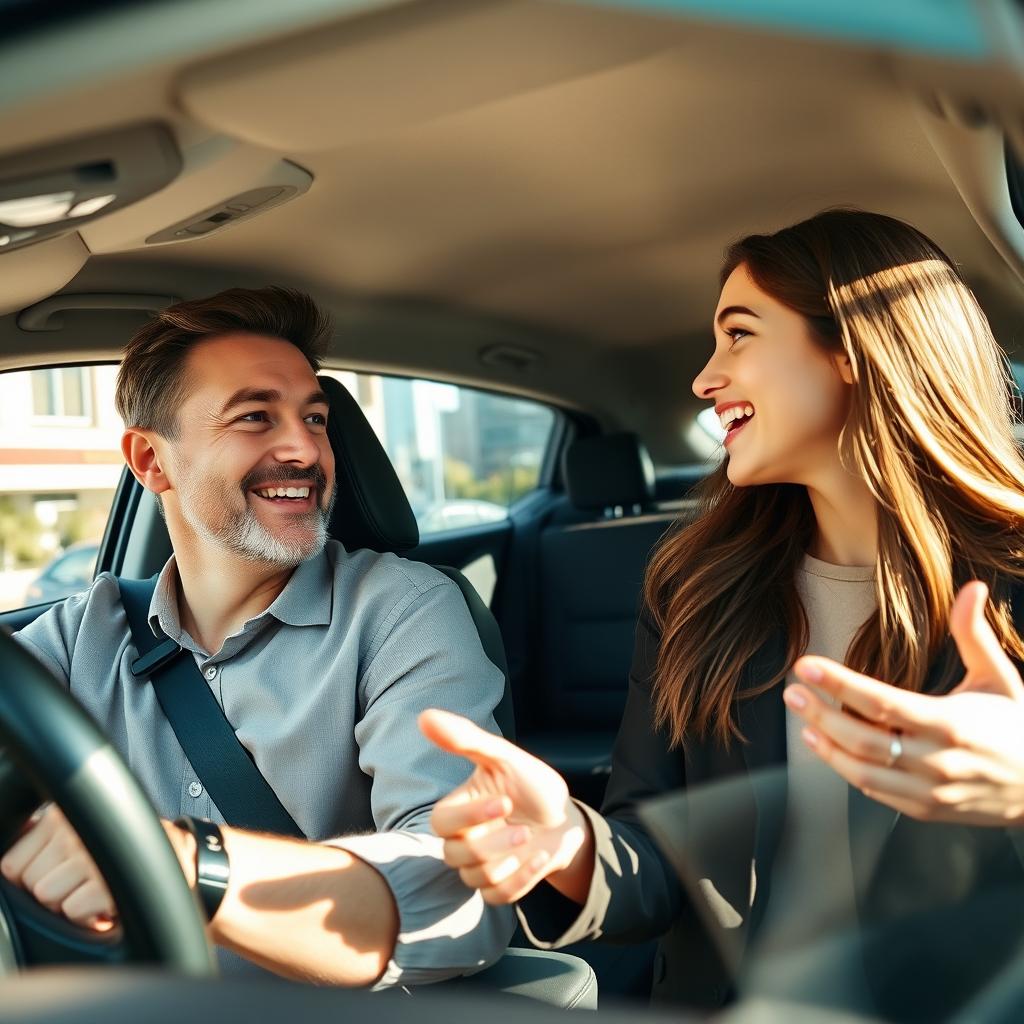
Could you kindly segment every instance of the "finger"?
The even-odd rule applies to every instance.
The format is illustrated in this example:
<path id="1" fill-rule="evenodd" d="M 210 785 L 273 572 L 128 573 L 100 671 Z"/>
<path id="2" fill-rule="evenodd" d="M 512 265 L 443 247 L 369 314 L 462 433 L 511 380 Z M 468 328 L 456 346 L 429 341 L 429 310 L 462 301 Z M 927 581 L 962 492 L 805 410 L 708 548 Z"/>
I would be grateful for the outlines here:
<path id="1" fill-rule="evenodd" d="M 59 912 L 64 901 L 78 888 L 84 883 L 94 877 L 89 869 L 90 865 L 81 857 L 62 862 L 27 888 L 34 898 L 43 906 L 55 913 Z"/>
<path id="2" fill-rule="evenodd" d="M 116 909 L 109 891 L 101 881 L 92 879 L 79 886 L 64 900 L 59 909 L 62 914 L 74 923 L 100 931 L 108 931 L 114 926 L 116 919 Z"/>
<path id="3" fill-rule="evenodd" d="M 890 797 L 927 805 L 934 783 L 916 774 L 892 767 L 866 762 L 852 756 L 815 730 L 808 727 L 802 731 L 803 740 L 822 760 L 836 771 L 851 785 L 860 790 L 871 793 L 874 798 L 888 803 Z"/>
<path id="4" fill-rule="evenodd" d="M 484 823 L 504 819 L 512 812 L 512 802 L 508 796 L 475 797 L 464 790 L 458 790 L 436 803 L 429 819 L 435 834 L 446 839 L 461 836 L 466 830 Z"/>
<path id="5" fill-rule="evenodd" d="M 817 732 L 855 758 L 871 763 L 885 765 L 891 756 L 891 750 L 894 733 L 890 730 L 881 728 L 838 707 L 833 707 L 799 683 L 785 687 L 784 702 Z M 912 763 L 916 767 L 941 749 L 935 742 L 904 733 L 900 738 L 902 750 L 900 765 L 905 772 Z"/>
<path id="6" fill-rule="evenodd" d="M 57 841 L 57 837 L 52 836 L 50 840 L 25 868 L 21 876 L 21 884 L 28 892 L 33 892 L 42 879 L 68 861 L 72 859 L 72 855 Z"/>
<path id="7" fill-rule="evenodd" d="M 794 671 L 801 680 L 835 698 L 838 702 L 879 726 L 889 729 L 940 734 L 946 724 L 942 698 L 903 690 L 854 671 L 830 659 L 817 656 L 804 656 L 795 663 Z"/>
<path id="8" fill-rule="evenodd" d="M 0 861 L 0 872 L 10 881 L 16 884 L 24 884 L 24 873 L 47 846 L 52 838 L 53 829 L 50 823 L 41 818 L 12 845 Z"/>
<path id="9" fill-rule="evenodd" d="M 541 850 L 534 854 L 529 861 L 497 885 L 480 889 L 485 902 L 490 905 L 504 905 L 517 902 L 530 892 L 547 876 L 550 858 L 546 851 Z"/>
<path id="10" fill-rule="evenodd" d="M 533 854 L 528 850 L 523 856 L 513 853 L 476 866 L 460 869 L 459 873 L 464 883 L 470 888 L 483 890 L 497 886 L 516 873 L 532 858 Z"/>
<path id="11" fill-rule="evenodd" d="M 958 594 L 950 614 L 950 629 L 969 677 L 974 677 L 978 682 L 974 685 L 968 684 L 967 688 L 996 692 L 1019 699 L 1024 698 L 1024 692 L 1018 672 L 1002 647 L 985 614 L 988 598 L 988 589 L 981 581 L 972 581 L 964 586 Z"/>
<path id="12" fill-rule="evenodd" d="M 453 868 L 473 867 L 503 856 L 512 850 L 527 843 L 531 836 L 530 829 L 525 826 L 518 825 L 510 827 L 501 827 L 481 835 L 471 834 L 463 838 L 448 840 L 444 846 L 444 863 Z"/>
<path id="13" fill-rule="evenodd" d="M 509 760 L 515 760 L 520 751 L 515 745 L 481 728 L 463 716 L 438 709 L 429 709 L 420 713 L 418 720 L 420 729 L 427 738 L 443 749 L 467 758 L 477 764 L 489 766 Z"/>

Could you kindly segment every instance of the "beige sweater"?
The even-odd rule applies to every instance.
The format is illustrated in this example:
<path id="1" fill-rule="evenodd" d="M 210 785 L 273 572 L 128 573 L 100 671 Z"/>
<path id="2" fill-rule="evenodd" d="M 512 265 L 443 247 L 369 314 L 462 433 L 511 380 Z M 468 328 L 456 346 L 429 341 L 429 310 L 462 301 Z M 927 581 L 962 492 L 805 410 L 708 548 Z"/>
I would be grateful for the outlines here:
<path id="1" fill-rule="evenodd" d="M 862 1003 L 856 992 L 862 988 L 863 976 L 856 961 L 842 965 L 847 944 L 842 942 L 842 935 L 857 927 L 850 856 L 847 809 L 849 788 L 843 779 L 819 760 L 802 738 L 803 721 L 787 709 L 788 795 L 786 817 L 771 883 L 771 892 L 753 960 L 751 987 L 768 995 L 782 988 L 791 998 L 803 961 L 815 958 L 814 976 L 799 979 L 805 991 L 817 982 L 829 985 L 829 1002 L 839 994 L 833 989 L 840 974 L 851 988 L 840 1003 Z M 809 640 L 805 653 L 820 655 L 842 662 L 855 633 L 875 609 L 874 567 L 835 566 L 807 555 L 797 575 L 797 589 L 809 620 Z M 837 945 L 835 969 L 823 977 L 819 965 L 823 945 L 831 940 Z M 786 685 L 795 681 L 791 673 Z"/>

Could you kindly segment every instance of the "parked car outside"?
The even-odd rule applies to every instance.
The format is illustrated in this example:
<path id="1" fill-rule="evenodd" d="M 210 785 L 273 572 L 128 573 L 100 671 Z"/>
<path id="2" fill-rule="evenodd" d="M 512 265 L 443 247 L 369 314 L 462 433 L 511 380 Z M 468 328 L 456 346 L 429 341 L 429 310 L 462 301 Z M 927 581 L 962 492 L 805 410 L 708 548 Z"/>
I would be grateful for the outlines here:
<path id="1" fill-rule="evenodd" d="M 26 589 L 24 601 L 25 605 L 57 601 L 80 592 L 88 587 L 94 578 L 96 562 L 99 550 L 99 541 L 85 541 L 71 545 L 52 559 Z"/>

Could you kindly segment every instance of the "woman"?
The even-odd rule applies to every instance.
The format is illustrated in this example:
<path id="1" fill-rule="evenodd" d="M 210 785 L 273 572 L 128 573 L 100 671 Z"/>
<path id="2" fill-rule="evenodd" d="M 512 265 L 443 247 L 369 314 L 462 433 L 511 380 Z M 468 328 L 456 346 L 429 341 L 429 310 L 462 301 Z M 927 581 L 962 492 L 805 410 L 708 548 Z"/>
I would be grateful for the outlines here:
<path id="1" fill-rule="evenodd" d="M 758 991 L 772 988 L 772 968 L 819 937 L 852 926 L 860 944 L 838 942 L 827 974 L 836 1002 L 876 1007 L 898 1018 L 935 1019 L 980 986 L 1011 951 L 1024 915 L 1015 827 L 1024 824 L 1024 686 L 1015 663 L 1024 659 L 1024 592 L 1012 608 L 1024 571 L 1024 464 L 1012 434 L 1011 381 L 987 322 L 950 260 L 919 231 L 891 217 L 834 209 L 770 236 L 751 236 L 732 246 L 723 265 L 713 353 L 692 388 L 723 417 L 727 458 L 702 487 L 702 514 L 662 541 L 649 566 L 627 701 L 602 814 L 569 800 L 564 782 L 545 764 L 443 712 L 427 712 L 420 723 L 433 740 L 477 764 L 469 781 L 436 806 L 432 824 L 446 842 L 446 859 L 490 902 L 516 902 L 530 938 L 548 948 L 596 936 L 629 943 L 663 935 L 655 968 L 655 997 L 713 1006 L 725 997 L 730 949 Z M 637 817 L 636 805 L 651 796 L 711 782 L 727 785 L 726 800 L 691 800 L 685 829 L 703 906 L 695 908 Z M 722 928 L 713 945 L 699 922 L 710 911 Z M 975 911 L 986 919 L 976 939 L 971 931 Z M 776 952 L 775 960 L 749 956 L 751 948 Z"/>

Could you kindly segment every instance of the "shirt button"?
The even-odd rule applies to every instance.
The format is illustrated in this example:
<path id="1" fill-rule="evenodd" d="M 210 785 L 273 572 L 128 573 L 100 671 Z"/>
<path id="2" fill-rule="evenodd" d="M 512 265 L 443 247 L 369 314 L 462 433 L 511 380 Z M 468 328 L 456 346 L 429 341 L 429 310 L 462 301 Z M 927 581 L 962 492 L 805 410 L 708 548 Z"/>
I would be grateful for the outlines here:
<path id="1" fill-rule="evenodd" d="M 188 789 L 189 795 L 194 798 L 197 798 L 201 796 L 203 792 L 203 787 L 198 781 L 194 781 L 189 784 Z"/>
<path id="2" fill-rule="evenodd" d="M 215 679 L 217 675 L 217 667 L 211 666 L 206 669 L 204 674 L 206 679 L 211 681 Z"/>

